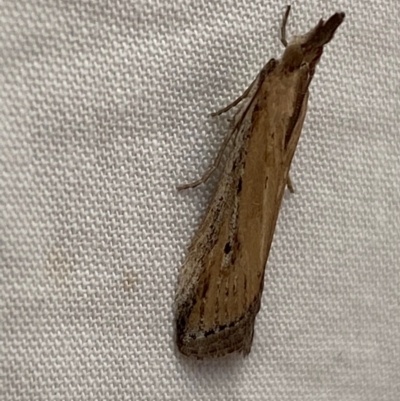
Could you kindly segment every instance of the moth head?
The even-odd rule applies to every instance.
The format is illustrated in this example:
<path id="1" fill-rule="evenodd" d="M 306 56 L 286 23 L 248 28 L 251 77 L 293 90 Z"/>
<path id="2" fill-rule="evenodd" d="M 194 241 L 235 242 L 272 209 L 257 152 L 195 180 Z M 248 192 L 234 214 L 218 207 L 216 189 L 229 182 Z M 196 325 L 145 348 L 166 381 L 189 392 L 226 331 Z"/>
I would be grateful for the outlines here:
<path id="1" fill-rule="evenodd" d="M 290 71 L 300 67 L 301 64 L 306 63 L 315 66 L 321 57 L 324 45 L 328 43 L 333 37 L 335 32 L 343 21 L 345 16 L 343 12 L 333 14 L 327 21 L 321 19 L 316 26 L 304 35 L 294 37 L 290 43 L 288 43 L 282 58 L 282 62 L 285 68 Z"/>

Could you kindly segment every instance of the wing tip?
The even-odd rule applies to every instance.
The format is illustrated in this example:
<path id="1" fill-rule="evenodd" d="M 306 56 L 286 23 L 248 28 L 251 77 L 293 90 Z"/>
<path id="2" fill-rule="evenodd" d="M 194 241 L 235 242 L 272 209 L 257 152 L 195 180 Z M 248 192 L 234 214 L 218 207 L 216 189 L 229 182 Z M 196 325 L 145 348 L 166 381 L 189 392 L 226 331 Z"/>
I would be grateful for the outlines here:
<path id="1" fill-rule="evenodd" d="M 249 354 L 253 341 L 255 317 L 259 308 L 256 307 L 249 310 L 243 317 L 236 321 L 223 325 L 219 325 L 212 329 L 206 331 L 202 330 L 189 330 L 185 323 L 186 321 L 182 316 L 178 318 L 176 322 L 177 336 L 176 344 L 180 353 L 190 358 L 199 359 L 207 359 L 223 357 L 236 352 L 245 355 Z"/>

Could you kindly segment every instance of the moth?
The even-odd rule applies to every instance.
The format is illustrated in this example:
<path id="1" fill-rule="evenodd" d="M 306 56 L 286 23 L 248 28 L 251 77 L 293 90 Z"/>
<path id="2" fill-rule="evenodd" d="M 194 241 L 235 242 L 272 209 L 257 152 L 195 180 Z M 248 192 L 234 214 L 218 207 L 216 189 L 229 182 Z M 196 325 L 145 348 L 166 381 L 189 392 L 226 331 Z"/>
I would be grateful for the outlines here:
<path id="1" fill-rule="evenodd" d="M 316 26 L 304 35 L 295 37 L 288 43 L 286 39 L 286 26 L 290 10 L 288 5 L 281 26 L 281 42 L 286 48 L 280 60 L 271 59 L 262 69 L 256 78 L 240 97 L 228 106 L 213 115 L 220 115 L 243 101 L 242 107 L 235 114 L 228 134 L 212 167 L 197 181 L 177 188 L 182 189 L 194 187 L 206 181 L 219 164 L 228 142 L 234 137 L 233 145 L 214 195 L 196 234 L 191 243 L 179 276 L 175 304 L 177 347 L 182 354 L 199 359 L 225 356 L 233 352 L 249 353 L 252 346 L 255 318 L 260 308 L 266 264 L 285 187 L 292 189 L 289 177 L 290 166 L 299 139 L 306 113 L 309 96 L 309 87 L 322 54 L 324 45 L 330 42 L 345 17 L 345 13 L 335 13 L 326 21 L 321 19 Z"/>

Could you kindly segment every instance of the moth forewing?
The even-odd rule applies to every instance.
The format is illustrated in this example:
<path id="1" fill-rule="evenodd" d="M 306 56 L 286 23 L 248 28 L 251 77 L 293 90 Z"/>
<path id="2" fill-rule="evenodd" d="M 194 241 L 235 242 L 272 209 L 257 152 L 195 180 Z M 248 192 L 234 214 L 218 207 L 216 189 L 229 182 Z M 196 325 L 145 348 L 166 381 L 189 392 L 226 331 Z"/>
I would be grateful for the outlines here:
<path id="1" fill-rule="evenodd" d="M 235 114 L 234 127 L 230 135 L 235 135 L 235 142 L 212 200 L 196 234 L 191 243 L 179 277 L 176 298 L 176 324 L 178 349 L 185 355 L 198 358 L 223 356 L 236 351 L 246 353 L 250 352 L 253 335 L 255 318 L 260 306 L 266 264 L 284 191 L 287 184 L 290 166 L 300 135 L 306 113 L 308 100 L 308 89 L 325 44 L 329 42 L 344 17 L 344 13 L 336 13 L 327 22 L 321 21 L 307 34 L 296 38 L 288 44 L 281 60 L 270 60 L 248 90 L 233 105 L 246 98 L 242 108 Z M 193 184 L 182 188 L 198 185 L 202 179 Z M 220 153 L 214 167 L 219 161 Z"/>

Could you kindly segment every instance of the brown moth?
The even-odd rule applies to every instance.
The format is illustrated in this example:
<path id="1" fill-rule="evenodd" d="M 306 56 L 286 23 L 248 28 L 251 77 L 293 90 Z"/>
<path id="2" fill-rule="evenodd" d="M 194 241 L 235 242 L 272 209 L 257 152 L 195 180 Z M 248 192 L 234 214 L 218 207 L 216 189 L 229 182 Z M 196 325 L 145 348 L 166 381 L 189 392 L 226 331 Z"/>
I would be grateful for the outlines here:
<path id="1" fill-rule="evenodd" d="M 251 85 L 236 101 L 214 115 L 221 114 L 245 99 L 244 104 L 234 116 L 231 132 L 227 136 L 213 165 L 199 181 L 179 187 L 179 189 L 194 187 L 206 181 L 220 161 L 225 148 L 231 137 L 235 136 L 233 149 L 229 156 L 218 186 L 202 222 L 190 245 L 188 253 L 179 276 L 176 298 L 176 327 L 178 348 L 184 355 L 197 358 L 220 357 L 236 351 L 248 354 L 252 346 L 255 318 L 259 310 L 266 264 L 283 195 L 286 185 L 291 189 L 289 170 L 306 114 L 310 83 L 322 54 L 324 45 L 328 43 L 345 17 L 344 13 L 336 13 L 326 21 L 321 20 L 308 34 L 296 37 L 288 44 L 286 40 L 286 24 L 290 9 L 288 5 L 281 27 L 281 41 L 286 48 L 280 60 L 271 59 L 263 68 Z"/>

